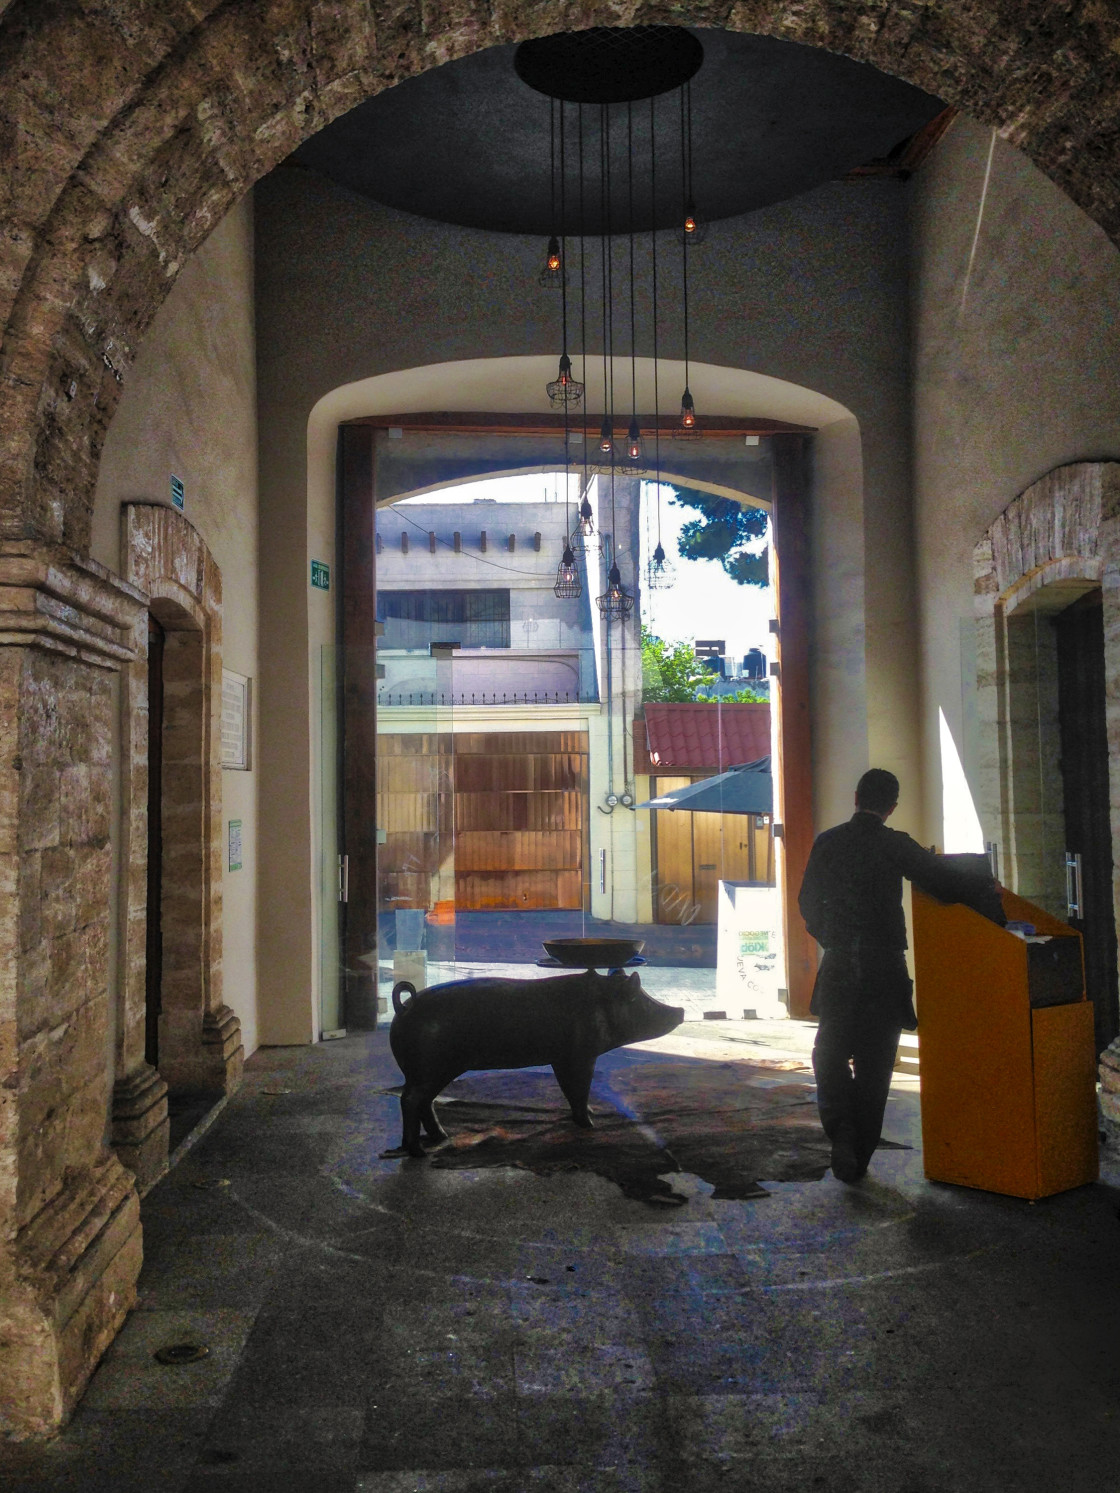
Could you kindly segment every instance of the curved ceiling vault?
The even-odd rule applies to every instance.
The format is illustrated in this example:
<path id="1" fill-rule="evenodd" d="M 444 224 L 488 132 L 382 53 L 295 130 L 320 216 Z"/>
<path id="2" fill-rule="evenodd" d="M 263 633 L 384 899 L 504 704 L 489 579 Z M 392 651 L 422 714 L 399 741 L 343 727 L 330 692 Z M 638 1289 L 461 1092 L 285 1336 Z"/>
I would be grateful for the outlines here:
<path id="1" fill-rule="evenodd" d="M 0 82 L 8 127 L 0 141 L 6 196 L 0 300 L 5 331 L 0 369 L 0 532 L 87 548 L 92 498 L 103 439 L 139 344 L 183 263 L 248 188 L 324 127 L 367 99 L 445 62 L 526 39 L 538 30 L 657 23 L 664 15 L 651 1 L 560 7 L 543 25 L 533 7 L 496 7 L 481 0 L 362 0 L 325 7 L 312 0 L 208 0 L 188 6 L 84 6 L 15 0 L 0 15 Z M 734 29 L 802 43 L 870 65 L 998 127 L 1110 234 L 1120 235 L 1120 19 L 1107 6 L 1072 6 L 1065 0 L 929 0 L 911 7 L 884 7 L 880 0 L 749 0 L 733 9 Z"/>

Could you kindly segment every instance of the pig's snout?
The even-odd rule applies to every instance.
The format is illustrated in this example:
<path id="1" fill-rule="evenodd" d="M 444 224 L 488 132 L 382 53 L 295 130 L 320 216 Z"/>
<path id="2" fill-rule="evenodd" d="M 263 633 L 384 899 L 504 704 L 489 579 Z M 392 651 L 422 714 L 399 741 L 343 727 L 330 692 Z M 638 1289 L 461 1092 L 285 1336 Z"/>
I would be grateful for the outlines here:
<path id="1" fill-rule="evenodd" d="M 663 1035 L 674 1029 L 685 1020 L 686 1013 L 684 1008 L 662 1005 L 663 1016 L 661 1016 L 661 1030 L 658 1035 Z"/>

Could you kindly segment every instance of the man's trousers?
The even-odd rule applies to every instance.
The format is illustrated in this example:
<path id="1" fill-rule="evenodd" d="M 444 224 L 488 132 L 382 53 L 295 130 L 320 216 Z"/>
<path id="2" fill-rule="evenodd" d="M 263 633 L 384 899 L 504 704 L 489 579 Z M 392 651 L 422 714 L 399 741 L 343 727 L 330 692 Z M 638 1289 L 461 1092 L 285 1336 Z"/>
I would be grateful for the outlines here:
<path id="1" fill-rule="evenodd" d="M 813 1001 L 820 1018 L 813 1053 L 820 1121 L 829 1139 L 846 1138 L 853 1144 L 861 1169 L 865 1169 L 879 1141 L 901 1029 L 908 1021 L 910 984 L 901 952 L 861 958 L 846 951 L 827 951 L 822 962 Z"/>

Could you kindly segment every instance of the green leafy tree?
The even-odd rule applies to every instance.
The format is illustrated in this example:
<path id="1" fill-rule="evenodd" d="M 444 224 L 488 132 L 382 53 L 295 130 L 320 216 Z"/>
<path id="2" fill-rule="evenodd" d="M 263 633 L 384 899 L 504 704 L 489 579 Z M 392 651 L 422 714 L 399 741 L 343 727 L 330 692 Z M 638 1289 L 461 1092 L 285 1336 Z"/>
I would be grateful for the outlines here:
<path id="1" fill-rule="evenodd" d="M 763 703 L 769 701 L 768 685 L 764 685 L 760 688 L 747 686 L 736 691 L 719 695 L 710 695 L 702 694 L 697 697 L 701 701 L 724 704 L 737 703 Z"/>
<path id="2" fill-rule="evenodd" d="M 765 550 L 759 555 L 746 547 L 766 535 L 768 522 L 766 510 L 743 506 L 736 501 L 685 487 L 676 488 L 673 501 L 679 505 L 696 510 L 701 516 L 682 525 L 678 544 L 679 552 L 686 559 L 717 559 L 727 574 L 739 584 L 766 587 L 769 583 L 768 557 Z"/>
<path id="3" fill-rule="evenodd" d="M 658 637 L 643 623 L 641 627 L 641 644 L 643 671 L 643 703 L 748 703 L 765 702 L 769 700 L 768 686 L 764 684 L 761 689 L 745 687 L 733 693 L 717 695 L 711 693 L 712 675 L 695 652 L 691 644 L 684 641 L 667 641 Z"/>
<path id="4" fill-rule="evenodd" d="M 679 703 L 694 702 L 698 697 L 699 689 L 708 677 L 691 644 L 683 641 L 668 642 L 656 636 L 644 623 L 641 628 L 641 643 L 643 674 L 643 701 L 653 703 Z"/>

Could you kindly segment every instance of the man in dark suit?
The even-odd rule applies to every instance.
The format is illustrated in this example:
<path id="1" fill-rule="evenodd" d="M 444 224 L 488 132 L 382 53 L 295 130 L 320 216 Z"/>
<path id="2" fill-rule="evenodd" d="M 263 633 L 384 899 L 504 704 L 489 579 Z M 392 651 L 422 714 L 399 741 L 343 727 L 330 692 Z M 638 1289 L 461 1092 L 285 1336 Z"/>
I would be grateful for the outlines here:
<path id="1" fill-rule="evenodd" d="M 889 829 L 885 822 L 897 806 L 899 782 L 891 772 L 873 767 L 860 778 L 855 794 L 855 812 L 850 820 L 821 834 L 814 843 L 799 895 L 799 907 L 809 932 L 824 949 L 809 1010 L 820 1019 L 813 1052 L 821 1124 L 832 1143 L 831 1166 L 838 1180 L 848 1183 L 860 1180 L 879 1141 L 900 1032 L 918 1027 L 905 957 L 907 943 L 902 898 L 903 877 L 942 901 L 980 906 L 992 885 L 952 866 L 902 832 Z"/>

